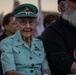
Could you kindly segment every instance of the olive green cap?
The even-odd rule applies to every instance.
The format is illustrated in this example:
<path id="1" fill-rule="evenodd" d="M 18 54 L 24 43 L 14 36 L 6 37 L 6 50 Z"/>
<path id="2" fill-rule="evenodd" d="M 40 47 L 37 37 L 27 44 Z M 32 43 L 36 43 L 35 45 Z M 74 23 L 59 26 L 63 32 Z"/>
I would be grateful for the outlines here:
<path id="1" fill-rule="evenodd" d="M 18 5 L 14 10 L 14 13 L 16 18 L 27 17 L 33 17 L 33 18 L 37 17 L 38 10 L 36 6 L 32 4 L 20 4 L 22 5 Z"/>

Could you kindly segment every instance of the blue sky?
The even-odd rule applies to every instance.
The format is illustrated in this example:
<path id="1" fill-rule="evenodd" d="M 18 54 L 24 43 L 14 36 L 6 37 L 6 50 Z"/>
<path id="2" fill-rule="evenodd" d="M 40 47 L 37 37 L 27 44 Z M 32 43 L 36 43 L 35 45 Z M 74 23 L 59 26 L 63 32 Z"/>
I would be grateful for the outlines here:
<path id="1" fill-rule="evenodd" d="M 41 7 L 42 11 L 54 11 L 58 12 L 57 9 L 57 0 L 41 0 Z M 13 0 L 0 0 L 0 13 L 3 12 L 5 13 L 3 14 L 7 14 L 7 13 L 12 11 L 13 7 Z M 38 0 L 19 0 L 21 4 L 26 3 L 31 3 L 37 6 L 38 8 Z"/>

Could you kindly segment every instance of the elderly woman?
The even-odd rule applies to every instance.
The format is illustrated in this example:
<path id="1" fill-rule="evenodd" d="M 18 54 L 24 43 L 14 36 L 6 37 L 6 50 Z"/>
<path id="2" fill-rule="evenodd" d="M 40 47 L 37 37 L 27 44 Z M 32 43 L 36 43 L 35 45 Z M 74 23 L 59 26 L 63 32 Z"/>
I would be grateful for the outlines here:
<path id="1" fill-rule="evenodd" d="M 7 75 L 51 75 L 50 69 L 49 68 L 48 63 L 46 59 L 46 54 L 44 50 L 43 44 L 42 44 L 41 40 L 33 38 L 32 33 L 33 35 L 34 28 L 35 30 L 37 16 L 36 14 L 38 11 L 37 7 L 31 4 L 23 4 L 18 6 L 17 6 L 14 11 L 15 13 L 15 18 L 17 22 L 18 26 L 18 31 L 13 35 L 9 37 L 8 37 L 1 41 L 1 52 L 2 50 L 1 58 L 2 66 L 4 75 L 6 74 Z"/>

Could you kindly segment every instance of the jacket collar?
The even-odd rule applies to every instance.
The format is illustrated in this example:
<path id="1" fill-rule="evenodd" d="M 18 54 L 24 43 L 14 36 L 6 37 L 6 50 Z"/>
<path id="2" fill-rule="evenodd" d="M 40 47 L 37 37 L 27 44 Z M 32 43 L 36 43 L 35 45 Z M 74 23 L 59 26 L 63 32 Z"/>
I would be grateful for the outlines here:
<path id="1" fill-rule="evenodd" d="M 19 45 L 26 44 L 22 38 L 22 37 L 19 30 L 14 34 L 14 45 Z M 34 39 L 32 35 L 32 40 L 31 44 L 35 44 L 35 37 Z"/>
<path id="2" fill-rule="evenodd" d="M 24 42 L 19 31 L 19 29 L 14 35 L 14 45 L 20 45 L 24 43 Z"/>
<path id="3" fill-rule="evenodd" d="M 63 18 L 62 17 L 61 15 L 59 19 L 60 23 L 62 23 L 64 25 L 68 26 L 72 26 L 68 21 Z"/>
<path id="4" fill-rule="evenodd" d="M 67 27 L 72 31 L 76 33 L 76 27 L 75 27 L 66 20 L 62 18 L 62 15 L 59 20 L 60 22 L 59 23 Z"/>

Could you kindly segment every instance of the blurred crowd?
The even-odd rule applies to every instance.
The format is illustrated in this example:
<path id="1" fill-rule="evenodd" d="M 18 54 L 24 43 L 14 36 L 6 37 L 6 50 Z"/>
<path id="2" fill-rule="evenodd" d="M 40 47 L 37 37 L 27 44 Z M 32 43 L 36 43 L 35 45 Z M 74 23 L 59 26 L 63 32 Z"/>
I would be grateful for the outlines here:
<path id="1" fill-rule="evenodd" d="M 44 30 L 46 26 L 47 25 L 51 23 L 51 22 L 59 17 L 59 13 L 55 12 L 48 12 L 38 11 L 38 15 L 37 13 L 38 17 L 36 28 L 33 34 L 34 37 L 37 37 L 41 35 L 41 34 Z M 4 31 L 3 21 L 4 15 L 3 13 L 4 12 L 0 13 L 0 35 L 2 35 Z M 13 9 L 16 7 L 16 6 L 20 5 L 20 2 L 18 0 L 14 0 Z M 12 11 L 11 13 L 13 13 L 13 10 Z M 49 19 L 49 20 L 48 21 L 48 19 Z"/>

